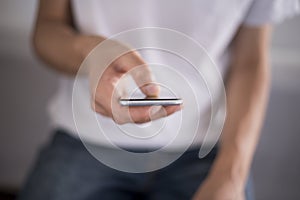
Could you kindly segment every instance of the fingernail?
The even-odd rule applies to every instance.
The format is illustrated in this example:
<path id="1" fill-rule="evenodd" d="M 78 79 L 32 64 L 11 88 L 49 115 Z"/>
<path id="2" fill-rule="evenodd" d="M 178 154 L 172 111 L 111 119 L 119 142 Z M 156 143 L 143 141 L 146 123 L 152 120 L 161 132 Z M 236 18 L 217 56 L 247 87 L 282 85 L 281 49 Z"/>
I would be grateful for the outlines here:
<path id="1" fill-rule="evenodd" d="M 183 109 L 183 106 L 178 106 L 175 110 L 175 112 L 179 111 Z"/>
<path id="2" fill-rule="evenodd" d="M 159 91 L 159 87 L 158 86 L 153 84 L 149 84 L 149 85 L 144 86 L 144 89 L 147 94 L 147 95 L 152 96 L 158 95 Z"/>
<path id="3" fill-rule="evenodd" d="M 151 116 L 155 114 L 161 110 L 162 108 L 162 106 L 152 106 L 150 112 L 150 114 Z"/>

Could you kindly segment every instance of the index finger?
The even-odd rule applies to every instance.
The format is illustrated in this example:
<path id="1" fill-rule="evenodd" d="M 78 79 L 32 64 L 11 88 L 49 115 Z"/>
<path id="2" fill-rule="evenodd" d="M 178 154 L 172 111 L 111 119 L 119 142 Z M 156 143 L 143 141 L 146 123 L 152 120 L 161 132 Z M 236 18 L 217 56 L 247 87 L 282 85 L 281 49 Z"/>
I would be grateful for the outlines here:
<path id="1" fill-rule="evenodd" d="M 158 96 L 159 92 L 159 87 L 158 85 L 154 83 L 154 79 L 150 69 L 149 67 L 139 55 L 137 52 L 132 51 L 125 54 L 123 55 L 115 61 L 115 66 L 117 71 L 121 73 L 125 73 L 129 72 L 132 77 L 137 85 L 143 93 L 147 96 Z"/>

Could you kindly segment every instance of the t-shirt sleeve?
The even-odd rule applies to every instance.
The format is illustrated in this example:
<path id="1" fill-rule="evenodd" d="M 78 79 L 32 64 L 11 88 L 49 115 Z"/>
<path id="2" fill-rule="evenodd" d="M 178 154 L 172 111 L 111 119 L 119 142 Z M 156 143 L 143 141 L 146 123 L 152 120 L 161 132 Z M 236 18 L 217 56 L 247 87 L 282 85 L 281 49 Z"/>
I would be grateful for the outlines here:
<path id="1" fill-rule="evenodd" d="M 258 26 L 266 24 L 270 24 L 279 23 L 285 19 L 293 16 L 299 13 L 300 9 L 299 8 L 299 1 L 297 0 L 253 0 L 252 4 L 249 9 L 247 14 L 243 22 L 244 25 L 251 26 Z"/>

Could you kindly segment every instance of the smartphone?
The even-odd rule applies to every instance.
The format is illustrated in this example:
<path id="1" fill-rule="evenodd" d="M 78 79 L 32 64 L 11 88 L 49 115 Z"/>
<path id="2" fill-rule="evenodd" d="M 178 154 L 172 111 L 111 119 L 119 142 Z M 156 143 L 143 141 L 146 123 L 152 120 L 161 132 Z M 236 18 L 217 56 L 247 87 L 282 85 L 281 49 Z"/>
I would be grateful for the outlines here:
<path id="1" fill-rule="evenodd" d="M 183 100 L 179 98 L 148 98 L 144 99 L 120 99 L 119 101 L 120 105 L 125 106 L 168 106 L 181 105 L 183 102 Z"/>

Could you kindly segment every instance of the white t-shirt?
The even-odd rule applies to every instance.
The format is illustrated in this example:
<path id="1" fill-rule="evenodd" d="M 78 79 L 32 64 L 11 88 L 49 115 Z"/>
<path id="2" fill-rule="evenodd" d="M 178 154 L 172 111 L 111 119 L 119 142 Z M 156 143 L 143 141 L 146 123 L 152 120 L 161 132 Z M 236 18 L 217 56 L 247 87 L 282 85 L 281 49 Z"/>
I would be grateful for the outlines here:
<path id="1" fill-rule="evenodd" d="M 109 37 L 124 31 L 146 27 L 159 27 L 177 31 L 187 35 L 195 40 L 205 48 L 212 59 L 216 64 L 221 74 L 224 78 L 228 69 L 229 57 L 229 44 L 242 24 L 246 26 L 259 26 L 280 21 L 287 17 L 291 16 L 298 11 L 298 2 L 294 0 L 193 0 L 178 1 L 166 0 L 72 0 L 73 13 L 78 30 L 83 34 L 102 35 Z M 176 131 L 180 114 L 181 113 L 177 113 L 164 120 L 162 124 L 158 119 L 154 124 L 160 125 L 165 124 L 158 135 L 144 139 L 133 137 L 121 130 L 111 119 L 98 115 L 97 118 L 108 133 L 111 141 L 115 144 L 120 146 L 137 148 L 154 147 L 159 147 L 163 146 L 173 138 Z M 50 101 L 49 111 L 54 127 L 65 129 L 76 136 L 78 135 L 72 109 L 72 94 L 74 78 L 66 77 L 62 75 L 59 88 L 56 94 Z M 82 111 L 80 115 L 75 121 L 81 124 L 80 137 L 85 140 L 91 142 L 104 146 L 109 145 L 105 139 L 95 137 L 100 130 L 92 124 L 90 116 L 94 113 L 90 108 L 89 91 L 88 85 L 86 80 L 82 80 L 82 83 L 78 90 L 82 92 L 77 109 Z M 199 111 L 189 119 L 192 122 L 197 121 L 200 116 L 198 134 L 203 136 L 208 124 L 210 117 L 209 113 L 210 109 L 210 98 L 206 88 L 193 85 L 193 90 L 197 90 L 202 98 L 199 104 Z M 170 66 L 180 66 L 182 70 L 186 64 L 180 59 L 162 52 L 147 50 L 141 53 L 146 62 L 153 63 L 158 63 Z M 156 130 L 156 128 L 147 130 L 147 126 L 140 125 L 137 130 L 147 132 Z M 191 73 L 186 73 L 184 69 L 181 73 L 185 74 L 185 79 L 193 79 Z M 195 143 L 200 144 L 203 137 L 197 137 Z M 130 126 L 137 126 L 133 124 L 129 124 L 123 129 L 130 130 Z M 194 131 L 187 128 L 185 131 L 187 135 Z M 179 149 L 184 142 L 176 144 Z"/>

